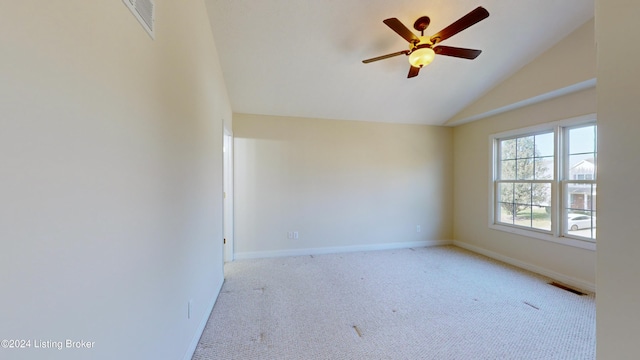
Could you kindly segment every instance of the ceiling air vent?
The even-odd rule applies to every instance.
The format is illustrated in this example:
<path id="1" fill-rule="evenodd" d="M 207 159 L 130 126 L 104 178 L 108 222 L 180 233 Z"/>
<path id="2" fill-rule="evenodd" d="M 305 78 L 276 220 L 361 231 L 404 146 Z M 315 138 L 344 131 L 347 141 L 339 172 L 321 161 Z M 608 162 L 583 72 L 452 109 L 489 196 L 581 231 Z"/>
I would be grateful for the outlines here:
<path id="1" fill-rule="evenodd" d="M 155 5 L 153 0 L 123 0 L 123 1 L 131 11 L 151 37 L 155 40 L 154 31 L 154 13 Z"/>

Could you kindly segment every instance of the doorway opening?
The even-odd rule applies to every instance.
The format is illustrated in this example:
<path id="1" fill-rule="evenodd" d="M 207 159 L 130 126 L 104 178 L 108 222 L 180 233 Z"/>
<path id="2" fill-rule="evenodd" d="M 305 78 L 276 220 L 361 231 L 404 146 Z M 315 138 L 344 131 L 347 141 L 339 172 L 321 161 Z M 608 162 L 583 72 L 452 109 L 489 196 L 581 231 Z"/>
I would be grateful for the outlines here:
<path id="1" fill-rule="evenodd" d="M 234 261 L 234 257 L 233 210 L 233 133 L 224 127 L 223 142 L 223 218 L 224 254 L 224 263 Z"/>

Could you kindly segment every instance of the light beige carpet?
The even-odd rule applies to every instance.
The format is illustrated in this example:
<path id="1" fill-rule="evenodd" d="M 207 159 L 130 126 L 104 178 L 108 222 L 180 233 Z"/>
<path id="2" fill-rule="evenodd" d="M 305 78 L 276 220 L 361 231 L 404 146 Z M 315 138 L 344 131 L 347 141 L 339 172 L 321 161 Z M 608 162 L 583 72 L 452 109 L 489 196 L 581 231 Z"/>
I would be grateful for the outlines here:
<path id="1" fill-rule="evenodd" d="M 235 261 L 226 265 L 226 280 L 194 355 L 193 360 L 218 359 L 489 359 L 561 359 L 574 360 L 595 358 L 595 303 L 593 295 L 580 296 L 547 284 L 548 279 L 455 247 L 448 246 L 400 250 Z"/>

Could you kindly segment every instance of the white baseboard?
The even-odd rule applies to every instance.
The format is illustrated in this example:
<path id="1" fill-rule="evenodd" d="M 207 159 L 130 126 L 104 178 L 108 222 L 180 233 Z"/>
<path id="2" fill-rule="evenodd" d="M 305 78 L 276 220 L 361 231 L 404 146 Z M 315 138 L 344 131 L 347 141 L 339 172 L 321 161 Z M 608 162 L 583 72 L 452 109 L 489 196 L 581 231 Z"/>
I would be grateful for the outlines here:
<path id="1" fill-rule="evenodd" d="M 223 281 L 219 288 L 216 290 L 215 295 L 212 300 L 208 306 L 202 319 L 195 333 L 189 346 L 184 355 L 183 360 L 190 360 L 192 359 L 200 339 L 203 333 L 209 318 L 213 310 L 215 304 L 222 288 L 224 281 Z"/>
<path id="2" fill-rule="evenodd" d="M 579 289 L 591 292 L 595 292 L 596 288 L 595 284 L 568 276 L 539 266 L 528 263 L 488 250 L 463 242 L 457 241 L 453 241 L 453 245 L 463 248 L 468 250 L 509 264 L 550 278 Z"/>
<path id="3" fill-rule="evenodd" d="M 393 243 L 345 246 L 337 247 L 309 248 L 272 251 L 248 252 L 235 253 L 234 259 L 238 260 L 249 259 L 267 258 L 293 256 L 302 256 L 352 252 L 385 250 L 400 249 L 419 247 L 423 247 L 447 245 L 451 245 L 453 242 L 449 240 L 432 240 L 428 241 L 403 242 Z"/>

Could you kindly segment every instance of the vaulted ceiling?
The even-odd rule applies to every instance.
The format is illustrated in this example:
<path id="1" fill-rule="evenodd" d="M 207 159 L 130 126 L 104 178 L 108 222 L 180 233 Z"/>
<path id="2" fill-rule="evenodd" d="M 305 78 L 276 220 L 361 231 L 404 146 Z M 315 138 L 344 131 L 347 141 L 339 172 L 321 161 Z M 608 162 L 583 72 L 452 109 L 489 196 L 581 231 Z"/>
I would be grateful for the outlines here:
<path id="1" fill-rule="evenodd" d="M 441 125 L 594 16 L 594 5 L 592 0 L 520 0 L 516 1 L 436 0 L 431 1 L 393 0 L 206 0 L 211 23 L 233 111 L 239 113 L 398 123 Z M 409 62 L 404 55 L 368 64 L 361 63 L 364 59 L 408 49 L 408 43 L 383 23 L 384 19 L 396 17 L 410 30 L 419 16 L 429 15 L 431 23 L 424 35 L 432 35 L 479 6 L 485 7 L 491 13 L 488 18 L 444 41 L 443 45 L 483 50 L 482 54 L 474 60 L 437 55 L 433 63 L 422 69 L 417 77 L 408 79 Z"/>

